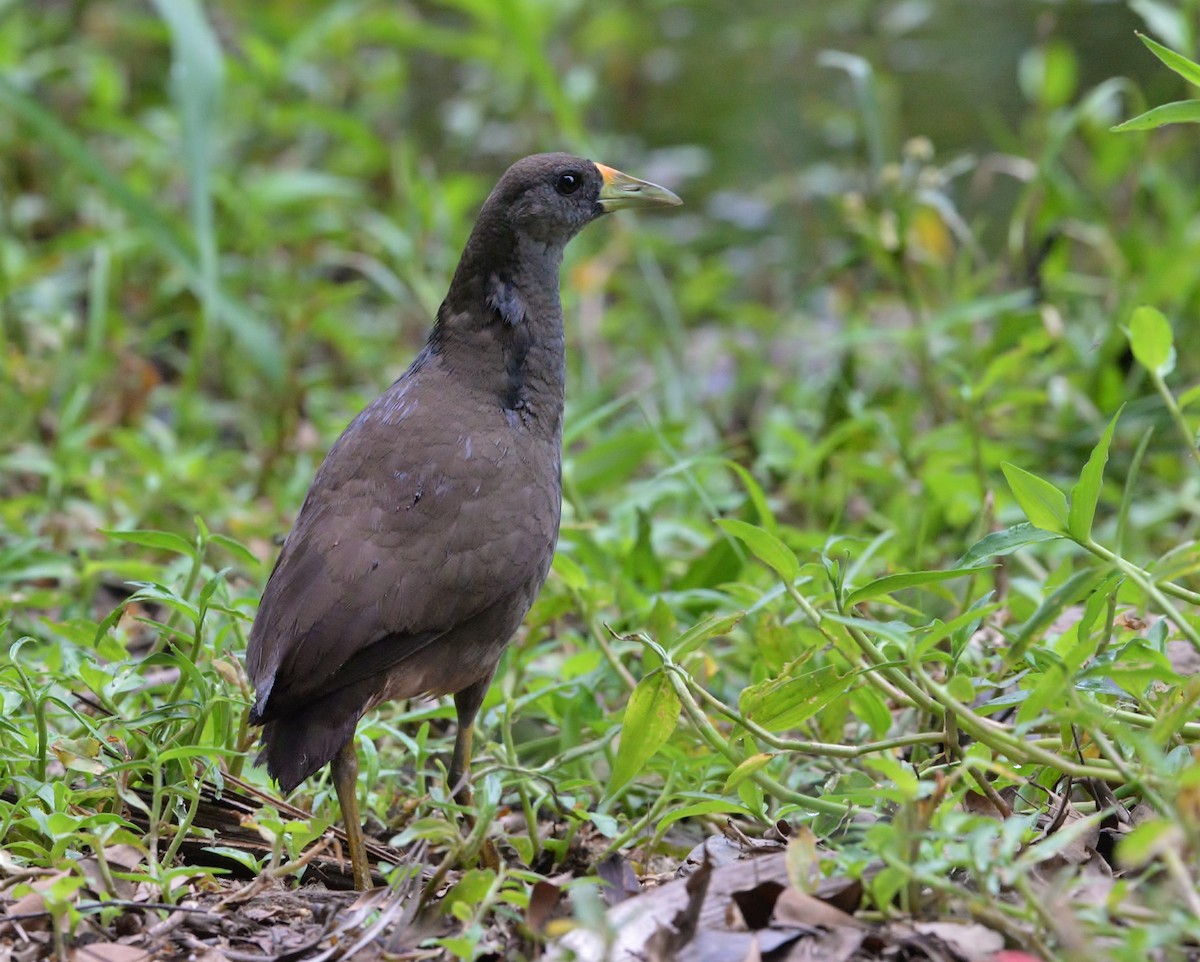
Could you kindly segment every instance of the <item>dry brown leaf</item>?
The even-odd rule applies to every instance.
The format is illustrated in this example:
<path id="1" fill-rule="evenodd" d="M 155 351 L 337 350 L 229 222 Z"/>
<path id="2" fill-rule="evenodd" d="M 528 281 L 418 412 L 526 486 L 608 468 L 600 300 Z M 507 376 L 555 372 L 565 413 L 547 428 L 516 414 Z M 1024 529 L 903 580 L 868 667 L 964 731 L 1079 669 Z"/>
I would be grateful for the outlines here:
<path id="1" fill-rule="evenodd" d="M 1150 626 L 1151 622 L 1143 618 L 1136 614 L 1131 610 L 1125 610 L 1117 614 L 1114 619 L 1114 626 L 1138 633 L 1145 632 Z"/>
<path id="2" fill-rule="evenodd" d="M 47 912 L 44 899 L 39 891 L 31 891 L 20 898 L 5 909 L 5 915 L 17 919 L 25 931 L 36 931 L 44 929 L 49 925 L 50 917 Z M 16 922 L 0 919 L 0 935 L 8 932 Z M 20 918 L 23 916 L 33 916 L 29 918 Z"/>
<path id="3" fill-rule="evenodd" d="M 80 946 L 72 949 L 70 954 L 71 962 L 150 962 L 151 957 L 148 951 L 133 946 L 112 942 L 94 942 L 84 946 Z"/>
<path id="4" fill-rule="evenodd" d="M 686 880 L 687 903 L 672 919 L 668 925 L 658 927 L 645 944 L 645 953 L 650 962 L 673 962 L 680 950 L 690 942 L 696 933 L 701 912 L 713 872 L 713 864 L 706 859 L 699 869 Z"/>
<path id="5" fill-rule="evenodd" d="M 741 961 L 742 962 L 762 962 L 762 956 L 757 935 L 751 936 L 751 943 Z"/>
<path id="6" fill-rule="evenodd" d="M 861 906 L 864 889 L 862 879 L 848 878 L 828 878 L 821 881 L 815 892 L 816 897 L 836 908 L 851 915 Z"/>
<path id="7" fill-rule="evenodd" d="M 707 860 L 715 867 L 720 867 L 737 861 L 745 856 L 743 848 L 736 840 L 723 835 L 712 835 L 694 847 L 688 854 L 676 871 L 676 877 L 687 877 L 699 869 Z"/>
<path id="8" fill-rule="evenodd" d="M 641 893 L 641 888 L 636 875 L 626 859 L 618 852 L 614 852 L 596 865 L 596 873 L 605 884 L 601 891 L 605 903 L 610 907 Z"/>
<path id="9" fill-rule="evenodd" d="M 1099 821 L 1095 821 L 1089 829 L 1080 833 L 1044 863 L 1046 867 L 1060 866 L 1064 864 L 1073 865 L 1083 865 L 1093 860 L 1095 856 L 1095 848 L 1102 827 Z M 1047 833 L 1046 840 L 1056 834 L 1070 830 L 1086 818 L 1067 801 L 1060 816 L 1055 819 L 1056 824 L 1053 831 Z"/>
<path id="10" fill-rule="evenodd" d="M 787 962 L 849 962 L 856 954 L 867 937 L 867 931 L 845 927 L 839 927 L 804 935 L 794 943 L 787 958 Z"/>
<path id="11" fill-rule="evenodd" d="M 767 880 L 747 890 L 740 890 L 732 893 L 732 900 L 745 927 L 751 930 L 765 929 L 770 924 L 779 895 L 785 890 L 786 885 L 773 880 Z"/>
<path id="12" fill-rule="evenodd" d="M 997 951 L 1004 949 L 1004 939 L 1002 935 L 982 925 L 974 923 L 942 922 L 922 922 L 912 924 L 912 929 L 925 936 L 935 938 L 967 962 L 987 962 Z"/>
<path id="13" fill-rule="evenodd" d="M 861 928 L 865 926 L 852 916 L 816 897 L 789 887 L 780 893 L 775 903 L 774 912 L 774 920 L 776 924 L 832 928 L 842 927 Z"/>
<path id="14" fill-rule="evenodd" d="M 531 890 L 529 902 L 525 915 L 526 924 L 532 931 L 539 932 L 543 931 L 546 923 L 550 918 L 561 897 L 562 891 L 559 886 L 544 880 L 538 880 Z"/>

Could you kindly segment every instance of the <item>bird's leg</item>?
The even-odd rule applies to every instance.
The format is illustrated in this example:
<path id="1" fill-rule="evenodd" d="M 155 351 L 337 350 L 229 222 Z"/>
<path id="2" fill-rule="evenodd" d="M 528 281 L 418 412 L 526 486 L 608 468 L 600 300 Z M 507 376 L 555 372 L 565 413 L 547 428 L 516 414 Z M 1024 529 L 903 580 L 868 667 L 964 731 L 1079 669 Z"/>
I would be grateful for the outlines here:
<path id="1" fill-rule="evenodd" d="M 487 675 L 469 687 L 455 694 L 455 702 L 458 719 L 458 727 L 451 763 L 448 774 L 449 786 L 457 802 L 468 809 L 463 815 L 464 823 L 473 834 L 477 826 L 476 814 L 473 809 L 473 796 L 470 784 L 470 766 L 473 737 L 473 723 L 490 684 L 494 668 Z M 499 872 L 501 861 L 492 839 L 485 836 L 481 837 L 478 858 L 483 867 Z"/>
<path id="2" fill-rule="evenodd" d="M 486 676 L 454 695 L 458 723 L 454 748 L 448 775 L 448 783 L 456 801 L 465 806 L 470 806 L 474 800 L 470 785 L 469 771 L 472 749 L 474 720 L 490 685 L 492 674 L 490 670 Z"/>
<path id="3" fill-rule="evenodd" d="M 333 758 L 331 764 L 332 775 L 340 806 L 350 856 L 355 889 L 362 892 L 371 887 L 372 880 L 358 806 L 357 791 L 358 762 L 355 740 L 353 734 Z"/>
<path id="4" fill-rule="evenodd" d="M 470 782 L 469 769 L 473 740 L 473 723 L 468 723 L 464 726 L 460 721 L 457 732 L 450 767 L 448 773 L 448 784 L 456 801 L 463 806 L 471 806 L 473 802 L 473 793 Z"/>

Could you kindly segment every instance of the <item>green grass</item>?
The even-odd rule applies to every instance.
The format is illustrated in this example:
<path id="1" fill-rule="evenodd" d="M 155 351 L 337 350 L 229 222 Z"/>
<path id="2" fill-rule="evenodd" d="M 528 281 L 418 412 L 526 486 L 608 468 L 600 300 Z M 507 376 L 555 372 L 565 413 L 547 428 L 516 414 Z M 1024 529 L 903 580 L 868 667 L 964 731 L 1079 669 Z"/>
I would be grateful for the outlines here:
<path id="1" fill-rule="evenodd" d="M 1195 906 L 1200 850 L 1197 684 L 1177 658 L 1182 645 L 1200 648 L 1195 313 L 1200 302 L 1195 129 L 1115 135 L 1109 127 L 1149 106 L 1127 81 L 1073 87 L 1076 52 L 1061 38 L 1028 51 L 1023 113 L 994 123 L 992 149 L 948 156 L 880 110 L 897 80 L 850 56 L 827 57 L 814 116 L 832 132 L 826 158 L 739 183 L 715 183 L 617 119 L 637 114 L 624 59 L 651 49 L 629 4 L 598 15 L 530 2 L 456 3 L 424 15 L 376 3 L 336 3 L 299 19 L 283 0 L 215 13 L 176 3 L 141 11 L 0 8 L 0 300 L 0 835 L 6 897 L 47 868 L 65 872 L 45 897 L 64 945 L 105 889 L 83 875 L 80 856 L 126 842 L 144 853 L 134 875 L 173 903 L 180 881 L 216 872 L 178 858 L 205 782 L 229 772 L 256 781 L 241 653 L 261 584 L 323 452 L 355 411 L 409 363 L 439 302 L 477 206 L 508 159 L 533 149 L 576 148 L 642 176 L 655 163 L 680 174 L 678 217 L 609 218 L 575 242 L 563 274 L 571 360 L 563 526 L 554 570 L 481 711 L 475 769 L 480 828 L 464 837 L 442 786 L 454 711 L 444 702 L 384 706 L 358 728 L 366 807 L 400 846 L 423 840 L 470 868 L 487 835 L 515 856 L 502 874 L 471 868 L 442 903 L 461 928 L 444 950 L 471 959 L 495 920 L 520 917 L 534 881 L 619 850 L 640 866 L 675 863 L 728 817 L 752 835 L 783 818 L 826 839 L 830 875 L 868 875 L 866 917 L 975 915 L 1024 948 L 1076 958 L 1177 958 L 1200 937 Z M 1081 889 L 1091 872 L 1063 854 L 1077 840 L 1115 845 L 1119 876 L 1102 901 Z M 318 828 L 266 814 L 258 823 L 281 861 L 296 856 Z M 295 795 L 328 822 L 337 806 L 325 773 Z M 1046 833 L 1047 822 L 1069 800 L 1071 828 Z"/>

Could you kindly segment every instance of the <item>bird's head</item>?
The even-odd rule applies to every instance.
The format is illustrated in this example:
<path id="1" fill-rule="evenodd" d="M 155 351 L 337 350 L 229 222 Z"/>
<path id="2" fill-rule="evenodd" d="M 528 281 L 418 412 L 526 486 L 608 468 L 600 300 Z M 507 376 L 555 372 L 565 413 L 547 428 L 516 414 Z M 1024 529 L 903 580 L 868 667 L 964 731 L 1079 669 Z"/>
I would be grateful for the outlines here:
<path id="1" fill-rule="evenodd" d="M 564 153 L 549 153 L 529 156 L 513 164 L 502 177 L 485 204 L 484 211 L 499 213 L 514 230 L 549 246 L 562 247 L 586 224 L 607 212 L 623 209 L 678 205 L 682 200 L 665 188 L 630 176 L 607 166 Z"/>

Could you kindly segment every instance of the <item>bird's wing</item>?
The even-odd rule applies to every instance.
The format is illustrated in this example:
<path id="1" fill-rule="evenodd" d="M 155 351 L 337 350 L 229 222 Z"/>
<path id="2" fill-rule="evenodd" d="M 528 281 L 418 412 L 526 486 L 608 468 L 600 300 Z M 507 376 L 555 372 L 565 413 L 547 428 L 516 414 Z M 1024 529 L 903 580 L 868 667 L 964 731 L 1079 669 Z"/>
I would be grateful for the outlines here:
<path id="1" fill-rule="evenodd" d="M 250 639 L 247 667 L 259 697 L 259 717 L 322 692 L 344 664 L 386 638 L 379 660 L 395 664 L 451 629 L 544 577 L 557 533 L 559 506 L 557 449 L 513 435 L 501 412 L 466 418 L 452 408 L 406 403 L 398 384 L 357 417 L 331 450 L 311 488 L 264 593 Z M 469 436 L 455 426 L 466 422 L 475 426 Z"/>

